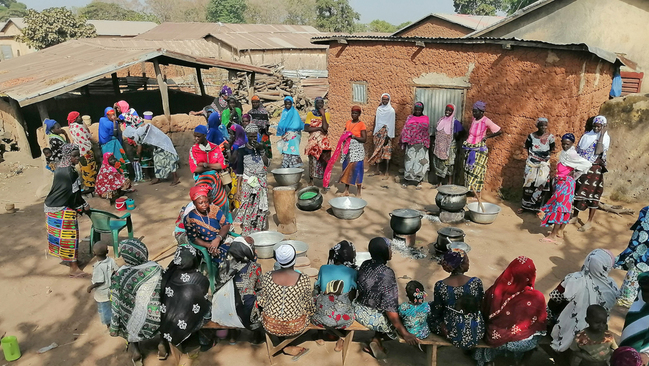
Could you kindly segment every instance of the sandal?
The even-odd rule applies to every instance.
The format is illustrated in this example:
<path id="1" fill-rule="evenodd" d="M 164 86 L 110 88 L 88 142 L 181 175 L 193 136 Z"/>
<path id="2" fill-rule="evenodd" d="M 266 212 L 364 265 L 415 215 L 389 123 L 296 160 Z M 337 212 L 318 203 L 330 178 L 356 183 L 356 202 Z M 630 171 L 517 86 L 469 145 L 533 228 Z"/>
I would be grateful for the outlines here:
<path id="1" fill-rule="evenodd" d="M 310 352 L 310 349 L 306 348 L 303 348 L 303 350 L 299 352 L 296 356 L 292 357 L 292 361 L 295 362 L 296 362 L 302 357 Z"/>
<path id="2" fill-rule="evenodd" d="M 379 343 L 374 342 L 370 342 L 369 347 L 371 351 L 373 356 L 377 359 L 383 359 L 387 358 L 387 353 L 384 348 L 380 347 Z"/>
<path id="3" fill-rule="evenodd" d="M 143 361 L 141 357 L 140 359 L 136 360 L 132 359 L 132 362 L 134 366 L 143 366 Z"/>

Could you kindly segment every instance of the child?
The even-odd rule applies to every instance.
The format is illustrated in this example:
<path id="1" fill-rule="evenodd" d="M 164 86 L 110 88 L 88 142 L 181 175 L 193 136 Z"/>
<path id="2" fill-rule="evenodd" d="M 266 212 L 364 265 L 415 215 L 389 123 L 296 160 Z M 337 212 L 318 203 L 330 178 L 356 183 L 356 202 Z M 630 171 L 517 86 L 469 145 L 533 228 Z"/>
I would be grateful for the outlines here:
<path id="1" fill-rule="evenodd" d="M 586 320 L 588 327 L 577 334 L 570 348 L 573 352 L 573 358 L 571 365 L 578 365 L 580 364 L 592 366 L 607 366 L 613 352 L 617 347 L 613 334 L 609 331 L 607 326 L 608 314 L 605 308 L 600 305 L 594 304 L 587 307 Z"/>
<path id="2" fill-rule="evenodd" d="M 111 303 L 109 296 L 109 291 L 111 283 L 111 275 L 119 269 L 119 268 L 113 258 L 107 257 L 108 249 L 106 244 L 99 243 L 93 247 L 93 254 L 97 257 L 98 261 L 94 264 L 93 269 L 92 284 L 87 288 L 87 292 L 90 293 L 95 289 L 94 298 L 98 306 L 98 311 L 101 322 L 109 328 L 110 326 L 112 316 Z"/>
<path id="3" fill-rule="evenodd" d="M 424 300 L 427 295 L 422 284 L 417 281 L 410 281 L 406 286 L 406 293 L 410 303 L 404 303 L 399 306 L 398 312 L 403 321 L 404 325 L 408 331 L 413 334 L 419 339 L 424 339 L 428 337 L 430 332 L 427 322 L 427 319 L 430 313 L 430 308 L 429 303 L 424 301 Z"/>
<path id="4" fill-rule="evenodd" d="M 43 148 L 42 151 L 46 159 L 46 169 L 50 170 L 50 171 L 54 172 L 56 168 L 56 165 L 53 159 L 53 153 L 51 149 L 49 148 Z"/>

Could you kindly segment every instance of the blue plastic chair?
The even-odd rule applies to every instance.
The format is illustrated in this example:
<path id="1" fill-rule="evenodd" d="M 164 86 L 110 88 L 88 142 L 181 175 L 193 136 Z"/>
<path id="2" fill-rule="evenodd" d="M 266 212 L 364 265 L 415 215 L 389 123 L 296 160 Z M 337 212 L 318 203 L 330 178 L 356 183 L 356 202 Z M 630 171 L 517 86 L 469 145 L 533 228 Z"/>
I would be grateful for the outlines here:
<path id="1" fill-rule="evenodd" d="M 196 249 L 201 253 L 201 262 L 199 265 L 199 271 L 203 273 L 207 273 L 207 276 L 210 283 L 210 288 L 213 295 L 215 292 L 215 285 L 216 277 L 218 273 L 218 268 L 212 260 L 212 258 L 208 251 L 205 247 L 195 244 L 188 239 L 189 244 Z M 231 232 L 227 235 L 234 237 L 240 237 L 241 235 Z"/>
<path id="2" fill-rule="evenodd" d="M 134 236 L 131 214 L 127 213 L 121 217 L 120 217 L 109 212 L 93 209 L 89 211 L 91 212 L 90 216 L 92 223 L 90 238 L 90 250 L 92 254 L 92 248 L 95 243 L 101 240 L 101 234 L 112 234 L 114 257 L 119 257 L 118 245 L 119 241 L 118 237 L 121 230 L 127 227 L 128 237 L 131 240 Z"/>

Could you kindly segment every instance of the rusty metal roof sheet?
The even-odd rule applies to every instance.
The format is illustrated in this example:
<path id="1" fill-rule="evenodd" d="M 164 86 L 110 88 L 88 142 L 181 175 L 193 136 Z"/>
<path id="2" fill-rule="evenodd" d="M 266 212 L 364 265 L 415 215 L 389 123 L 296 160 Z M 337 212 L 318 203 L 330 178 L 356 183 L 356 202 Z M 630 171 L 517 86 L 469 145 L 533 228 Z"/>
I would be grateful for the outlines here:
<path id="1" fill-rule="evenodd" d="M 272 74 L 271 69 L 232 62 L 169 50 L 169 45 L 161 47 L 152 42 L 130 42 L 130 47 L 120 43 L 130 40 L 118 40 L 84 39 L 70 41 L 19 57 L 0 62 L 0 93 L 8 96 L 17 101 L 22 106 L 30 105 L 79 88 L 116 71 L 146 61 L 156 59 L 162 64 L 176 64 L 181 66 L 206 68 L 215 67 L 231 70 Z"/>
<path id="2" fill-rule="evenodd" d="M 136 21 L 124 21 L 102 20 L 87 20 L 86 23 L 94 25 L 98 36 L 113 36 L 132 37 L 150 30 L 157 26 L 156 22 Z M 2 28 L 3 29 L 11 22 L 16 25 L 17 28 L 22 30 L 26 25 L 23 18 L 9 18 Z"/>
<path id="3" fill-rule="evenodd" d="M 397 36 L 401 34 L 405 31 L 409 30 L 419 25 L 432 17 L 444 20 L 464 27 L 474 31 L 485 28 L 497 22 L 498 22 L 505 18 L 501 16 L 486 16 L 462 14 L 453 14 L 433 13 L 427 15 L 420 19 L 398 30 L 391 35 Z"/>

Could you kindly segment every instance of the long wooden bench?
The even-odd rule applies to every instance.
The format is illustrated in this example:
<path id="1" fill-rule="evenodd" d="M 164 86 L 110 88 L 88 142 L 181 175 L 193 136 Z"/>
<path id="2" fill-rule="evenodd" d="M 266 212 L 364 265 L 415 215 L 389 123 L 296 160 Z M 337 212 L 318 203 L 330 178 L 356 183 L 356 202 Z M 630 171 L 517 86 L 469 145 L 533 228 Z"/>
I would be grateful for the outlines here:
<path id="1" fill-rule="evenodd" d="M 418 341 L 421 345 L 426 347 L 427 354 L 427 358 L 430 366 L 437 366 L 437 355 L 438 347 L 453 346 L 447 339 L 441 336 L 431 333 L 428 337 Z M 475 348 L 492 348 L 481 340 Z M 399 337 L 399 343 L 406 343 L 403 339 Z"/>
<path id="2" fill-rule="evenodd" d="M 326 328 L 321 327 L 311 324 L 301 333 L 295 336 L 286 338 L 275 347 L 269 334 L 265 332 L 267 350 L 270 364 L 273 365 L 274 356 L 281 351 L 292 342 L 310 330 L 325 330 L 330 331 L 343 340 L 342 361 L 342 365 L 344 366 L 346 361 L 350 344 L 352 343 L 355 331 L 366 331 L 370 330 L 355 321 L 352 325 L 343 330 L 340 329 Z M 206 329 L 240 329 L 231 327 L 223 326 L 215 322 L 209 321 L 202 327 Z"/>

